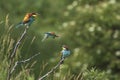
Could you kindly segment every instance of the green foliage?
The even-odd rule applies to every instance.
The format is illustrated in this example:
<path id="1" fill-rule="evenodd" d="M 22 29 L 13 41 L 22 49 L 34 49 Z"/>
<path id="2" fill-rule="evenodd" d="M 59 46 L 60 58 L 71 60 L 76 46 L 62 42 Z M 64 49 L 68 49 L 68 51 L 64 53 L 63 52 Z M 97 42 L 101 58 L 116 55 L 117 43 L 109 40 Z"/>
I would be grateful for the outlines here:
<path id="1" fill-rule="evenodd" d="M 10 33 L 12 26 L 9 26 L 8 22 L 9 24 L 8 16 L 7 14 L 5 21 L 5 24 L 2 20 L 0 24 L 1 25 L 0 30 L 1 30 L 0 33 L 1 31 L 0 37 L 1 35 L 0 40 L 0 56 L 1 54 L 0 59 L 0 80 L 5 80 L 7 75 L 5 74 L 7 74 L 7 70 L 8 62 L 7 62 L 10 50 L 12 49 L 14 41 L 10 36 Z"/>
<path id="2" fill-rule="evenodd" d="M 108 75 L 106 72 L 101 72 L 97 70 L 93 69 L 89 70 L 88 70 L 84 72 L 83 73 L 83 80 L 109 80 Z"/>
<path id="3" fill-rule="evenodd" d="M 119 24 L 120 19 L 119 10 L 118 10 L 120 7 L 119 5 L 120 3 L 115 0 L 105 1 L 97 1 L 97 0 L 86 1 L 85 4 L 80 4 L 85 0 L 76 0 L 71 3 L 71 4 L 67 6 L 67 10 L 62 14 L 65 16 L 64 22 L 62 23 L 63 27 L 61 29 L 62 32 L 64 28 L 64 38 L 63 38 L 66 42 L 66 43 L 71 45 L 74 49 L 78 48 L 78 52 L 74 52 L 73 54 L 78 54 L 79 57 L 72 57 L 74 61 L 77 58 L 79 58 L 80 62 L 83 62 L 85 58 L 87 65 L 88 66 L 90 66 L 99 68 L 103 70 L 107 70 L 108 72 L 113 73 L 118 76 L 120 74 L 119 69 L 120 69 L 119 64 L 120 60 L 118 59 L 120 58 L 119 51 L 120 51 L 119 47 L 120 47 L 119 39 L 120 32 L 119 34 L 120 27 L 119 29 L 120 23 Z M 87 57 L 84 58 L 83 60 L 83 56 L 81 56 L 81 54 Z M 95 3 L 91 4 L 92 1 L 94 2 L 95 1 Z M 114 79 L 117 79 L 117 77 L 115 78 L 113 74 Z M 78 62 L 72 61 L 76 63 Z"/>
<path id="4" fill-rule="evenodd" d="M 1 59 L 0 66 L 0 80 L 6 80 L 6 75 L 7 77 L 6 73 L 7 75 L 7 67 L 6 69 L 7 65 L 6 61 L 8 61 L 6 59 L 2 60 Z"/>
<path id="5" fill-rule="evenodd" d="M 13 76 L 12 80 L 16 79 L 17 80 L 34 80 L 38 79 L 38 77 L 43 75 L 47 72 L 59 61 L 60 57 L 59 53 L 61 49 L 61 45 L 65 44 L 69 45 L 72 53 L 65 61 L 63 65 L 56 71 L 45 79 L 48 80 L 68 80 L 66 79 L 73 80 L 110 80 L 118 80 L 120 77 L 120 50 L 120 22 L 120 0 L 55 0 L 53 3 L 53 0 L 37 0 L 35 1 L 31 0 L 17 1 L 11 0 L 6 2 L 6 0 L 1 0 L 0 5 L 1 14 L 0 19 L 0 55 L 0 80 L 5 80 L 6 78 L 8 63 L 8 58 L 15 44 L 24 30 L 24 27 L 17 29 L 13 26 L 20 22 L 26 13 L 27 12 L 39 12 L 40 16 L 36 20 L 29 29 L 26 37 L 21 44 L 21 45 L 17 51 L 17 56 L 16 60 L 22 60 L 26 59 L 32 55 L 41 52 L 40 56 L 37 57 L 28 63 L 18 67 Z M 51 31 L 57 32 L 60 36 L 60 38 L 54 40 L 50 39 L 47 40 L 43 43 L 41 42 L 44 32 L 48 32 Z M 94 67 L 96 69 L 90 69 Z M 9 14 L 9 20 L 8 17 L 8 12 Z"/>

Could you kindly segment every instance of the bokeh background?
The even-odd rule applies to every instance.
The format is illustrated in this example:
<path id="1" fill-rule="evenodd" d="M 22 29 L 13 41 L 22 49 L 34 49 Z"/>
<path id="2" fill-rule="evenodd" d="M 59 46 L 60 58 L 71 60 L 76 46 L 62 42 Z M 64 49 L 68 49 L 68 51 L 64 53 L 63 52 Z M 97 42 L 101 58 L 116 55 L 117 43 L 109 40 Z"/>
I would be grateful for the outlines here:
<path id="1" fill-rule="evenodd" d="M 120 78 L 120 9 L 120 0 L 17 0 L 19 1 L 11 0 L 0 0 L 0 80 L 5 80 L 7 75 L 8 61 L 9 61 L 8 56 L 12 51 L 15 44 L 20 37 L 23 32 L 25 27 L 15 28 L 15 25 L 21 21 L 26 13 L 31 12 L 37 12 L 41 15 L 37 17 L 35 21 L 31 26 L 28 31 L 27 35 L 21 44 L 17 51 L 17 55 L 16 60 L 24 60 L 35 54 L 40 53 L 40 55 L 35 58 L 28 63 L 19 65 L 13 74 L 12 80 L 36 80 L 47 72 L 52 68 L 59 62 L 60 56 L 61 46 L 64 44 L 68 45 L 71 51 L 71 55 L 66 59 L 63 65 L 53 73 L 44 80 L 119 80 Z M 43 37 L 45 32 L 50 32 L 53 31 L 61 37 L 54 39 L 48 39 L 42 43 L 41 41 Z"/>

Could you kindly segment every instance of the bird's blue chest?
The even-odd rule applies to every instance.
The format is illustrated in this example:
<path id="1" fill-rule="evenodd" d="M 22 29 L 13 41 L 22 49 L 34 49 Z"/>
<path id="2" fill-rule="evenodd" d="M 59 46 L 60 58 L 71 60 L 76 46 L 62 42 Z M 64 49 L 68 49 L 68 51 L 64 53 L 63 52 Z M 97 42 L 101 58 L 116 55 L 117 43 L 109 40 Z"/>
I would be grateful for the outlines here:
<path id="1" fill-rule="evenodd" d="M 62 53 L 63 57 L 66 57 L 70 55 L 70 51 L 68 50 L 62 50 Z"/>

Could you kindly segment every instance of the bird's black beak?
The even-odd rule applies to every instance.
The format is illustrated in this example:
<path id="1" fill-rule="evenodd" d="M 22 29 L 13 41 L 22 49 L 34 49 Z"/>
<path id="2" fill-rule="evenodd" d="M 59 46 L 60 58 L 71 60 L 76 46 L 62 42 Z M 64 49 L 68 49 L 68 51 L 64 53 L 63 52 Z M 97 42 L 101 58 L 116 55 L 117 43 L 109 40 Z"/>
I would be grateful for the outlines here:
<path id="1" fill-rule="evenodd" d="M 38 13 L 35 13 L 33 16 L 35 17 L 41 14 Z"/>
<path id="2" fill-rule="evenodd" d="M 40 15 L 40 13 L 36 13 L 36 15 Z"/>

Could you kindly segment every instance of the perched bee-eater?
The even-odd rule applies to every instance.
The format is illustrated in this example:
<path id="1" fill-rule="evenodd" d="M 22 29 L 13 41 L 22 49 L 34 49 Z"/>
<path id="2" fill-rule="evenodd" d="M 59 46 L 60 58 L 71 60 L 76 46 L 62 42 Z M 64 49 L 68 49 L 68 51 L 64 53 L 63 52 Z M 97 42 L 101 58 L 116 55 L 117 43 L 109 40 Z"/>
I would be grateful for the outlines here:
<path id="1" fill-rule="evenodd" d="M 63 59 L 64 57 L 64 59 L 70 55 L 70 51 L 68 47 L 69 46 L 63 45 L 62 48 L 61 55 L 62 53 L 61 59 Z M 61 65 L 63 63 L 62 61 Z"/>
<path id="2" fill-rule="evenodd" d="M 30 26 L 31 25 L 34 20 L 35 22 L 35 17 L 40 14 L 36 13 L 27 13 L 24 18 L 23 21 L 22 21 L 16 25 L 16 29 L 17 28 L 24 25 L 26 26 Z"/>
<path id="3" fill-rule="evenodd" d="M 48 38 L 50 37 L 55 38 L 60 36 L 57 35 L 53 32 L 47 32 L 44 34 L 44 38 L 41 40 L 43 41 Z"/>

